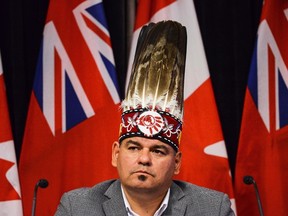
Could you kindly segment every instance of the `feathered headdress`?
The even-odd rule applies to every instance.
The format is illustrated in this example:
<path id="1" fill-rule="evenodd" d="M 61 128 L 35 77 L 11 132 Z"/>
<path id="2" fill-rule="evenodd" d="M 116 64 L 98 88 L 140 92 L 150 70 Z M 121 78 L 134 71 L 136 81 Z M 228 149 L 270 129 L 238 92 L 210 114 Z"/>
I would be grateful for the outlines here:
<path id="1" fill-rule="evenodd" d="M 186 28 L 174 21 L 163 21 L 158 23 L 152 23 L 142 28 L 139 36 L 131 75 L 126 96 L 122 104 L 122 122 L 120 126 L 120 142 L 127 137 L 135 136 L 139 136 L 158 139 L 172 146 L 176 152 L 178 149 L 182 129 L 183 107 L 184 77 L 186 53 L 186 43 L 187 39 Z"/>

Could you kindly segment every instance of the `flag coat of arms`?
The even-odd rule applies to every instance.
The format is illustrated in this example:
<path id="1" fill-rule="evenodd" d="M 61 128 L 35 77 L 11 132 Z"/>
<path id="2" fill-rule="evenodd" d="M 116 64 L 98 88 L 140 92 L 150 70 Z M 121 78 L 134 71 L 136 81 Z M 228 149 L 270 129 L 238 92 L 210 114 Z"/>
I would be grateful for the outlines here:
<path id="1" fill-rule="evenodd" d="M 259 211 L 255 191 L 252 185 L 245 185 L 243 182 L 243 177 L 250 174 L 256 182 L 260 195 L 264 216 L 281 215 L 288 215 L 288 186 L 287 182 L 288 176 L 288 159 L 287 155 L 288 151 L 288 72 L 287 68 L 288 64 L 288 2 L 279 0 L 267 0 L 263 5 L 261 18 L 258 30 L 258 35 L 249 73 L 248 84 L 246 91 L 240 136 L 237 157 L 235 179 L 235 192 L 238 211 L 239 215 L 259 215 Z"/>
<path id="2" fill-rule="evenodd" d="M 45 189 L 38 188 L 36 215 L 53 215 L 63 193 L 74 188 L 93 185 L 107 179 L 116 177 L 116 171 L 111 164 L 111 148 L 113 141 L 117 140 L 120 120 L 119 103 L 119 91 L 109 33 L 101 0 L 83 1 L 79 0 L 67 1 L 60 3 L 56 0 L 51 0 L 49 7 L 43 34 L 43 40 L 40 52 L 29 108 L 20 160 L 20 176 L 23 189 L 23 203 L 25 216 L 31 214 L 34 187 L 39 179 L 47 179 L 49 186 Z"/>
<path id="3" fill-rule="evenodd" d="M 218 115 L 211 82 L 198 23 L 193 1 L 191 0 L 139 0 L 138 5 L 135 26 L 132 42 L 127 79 L 128 81 L 131 71 L 132 63 L 136 47 L 136 43 L 142 26 L 150 22 L 156 22 L 164 20 L 170 20 L 177 21 L 187 28 L 187 50 L 184 94 L 185 100 L 184 109 L 183 132 L 181 140 L 180 148 L 183 153 L 183 158 L 180 175 L 177 178 L 184 180 L 203 186 L 227 193 L 231 199 L 233 211 L 236 209 L 235 204 L 231 176 L 225 144 L 223 138 L 222 131 Z"/>
<path id="4" fill-rule="evenodd" d="M 0 215 L 7 216 L 23 216 L 22 206 L 20 186 L 19 181 L 17 164 L 16 160 L 15 149 L 12 134 L 10 123 L 6 94 L 2 67 L 1 54 L 0 57 L 0 120 L 0 181 L 1 185 L 0 200 Z"/>

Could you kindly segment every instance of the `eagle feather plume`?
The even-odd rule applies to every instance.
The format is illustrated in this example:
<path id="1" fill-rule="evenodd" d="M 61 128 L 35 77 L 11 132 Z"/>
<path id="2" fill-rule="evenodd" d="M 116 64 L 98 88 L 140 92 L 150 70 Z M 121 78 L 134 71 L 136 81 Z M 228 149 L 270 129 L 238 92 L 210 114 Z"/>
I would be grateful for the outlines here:
<path id="1" fill-rule="evenodd" d="M 153 110 L 155 109 L 168 112 L 181 120 L 183 116 L 183 93 L 186 50 L 186 43 L 187 39 L 185 27 L 178 23 L 173 21 L 163 21 L 158 23 L 152 23 L 142 28 L 139 36 L 130 80 L 125 99 L 122 103 L 122 107 L 123 111 L 140 108 L 148 108 Z"/>

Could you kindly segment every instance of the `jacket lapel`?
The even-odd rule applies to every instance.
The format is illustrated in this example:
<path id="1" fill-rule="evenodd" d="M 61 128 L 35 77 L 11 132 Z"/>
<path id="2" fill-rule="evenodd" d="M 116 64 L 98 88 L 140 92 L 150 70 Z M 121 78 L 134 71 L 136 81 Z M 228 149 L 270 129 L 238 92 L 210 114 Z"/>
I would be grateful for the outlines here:
<path id="1" fill-rule="evenodd" d="M 118 180 L 117 180 L 108 188 L 104 195 L 108 197 L 110 199 L 108 200 L 102 204 L 104 209 L 105 215 L 113 216 L 114 215 L 127 215 L 127 213 L 125 209 L 125 205 L 122 196 L 120 181 Z"/>
<path id="2" fill-rule="evenodd" d="M 171 215 L 184 216 L 186 211 L 187 205 L 187 203 L 185 202 L 179 202 L 180 199 L 184 198 L 185 195 L 181 188 L 176 184 L 173 181 L 170 192 L 170 196 L 168 206 L 164 213 L 165 216 Z"/>

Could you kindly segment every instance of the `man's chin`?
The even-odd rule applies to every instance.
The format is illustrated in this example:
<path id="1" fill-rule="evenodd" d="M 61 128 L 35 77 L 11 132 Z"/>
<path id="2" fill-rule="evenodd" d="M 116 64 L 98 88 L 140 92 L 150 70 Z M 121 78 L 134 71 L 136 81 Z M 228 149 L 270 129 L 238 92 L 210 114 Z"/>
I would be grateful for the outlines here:
<path id="1" fill-rule="evenodd" d="M 137 177 L 140 182 L 146 182 L 144 181 L 148 180 L 148 176 L 146 175 L 138 175 L 138 177 Z"/>
<path id="2" fill-rule="evenodd" d="M 137 175 L 139 176 L 135 177 L 129 186 L 132 189 L 147 190 L 151 190 L 155 188 L 153 187 L 155 187 L 151 181 L 150 177 L 146 175 Z"/>

